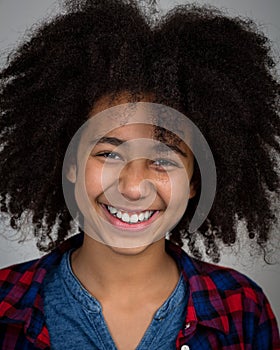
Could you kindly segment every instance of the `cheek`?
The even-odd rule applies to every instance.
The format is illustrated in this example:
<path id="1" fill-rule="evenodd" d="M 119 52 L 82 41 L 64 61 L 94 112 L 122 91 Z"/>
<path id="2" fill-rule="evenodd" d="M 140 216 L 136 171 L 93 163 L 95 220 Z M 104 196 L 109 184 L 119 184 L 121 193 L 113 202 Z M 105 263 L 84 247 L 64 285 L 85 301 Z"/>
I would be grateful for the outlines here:
<path id="1" fill-rule="evenodd" d="M 85 184 L 87 192 L 89 196 L 96 195 L 102 191 L 102 183 L 101 179 L 102 175 L 102 167 L 90 160 L 88 160 L 88 161 L 85 168 Z"/>
<path id="2" fill-rule="evenodd" d="M 170 202 L 172 197 L 172 187 L 170 179 L 169 181 L 162 181 L 159 183 L 157 183 L 157 191 L 160 196 L 163 200 L 166 205 L 169 205 Z"/>
<path id="3" fill-rule="evenodd" d="M 171 173 L 164 178 L 165 179 L 161 178 L 161 181 L 157 181 L 156 185 L 158 193 L 163 200 L 167 207 L 168 206 L 173 206 L 175 202 L 176 203 L 181 202 L 187 198 L 187 193 L 188 189 L 187 188 L 188 184 L 186 180 L 186 177 L 179 174 Z"/>
<path id="4" fill-rule="evenodd" d="M 175 206 L 186 203 L 190 197 L 192 191 L 190 187 L 190 180 L 188 175 L 186 171 L 182 171 L 179 173 L 175 175 L 177 176 L 172 177 L 169 182 L 169 201 L 171 205 L 175 203 Z"/>

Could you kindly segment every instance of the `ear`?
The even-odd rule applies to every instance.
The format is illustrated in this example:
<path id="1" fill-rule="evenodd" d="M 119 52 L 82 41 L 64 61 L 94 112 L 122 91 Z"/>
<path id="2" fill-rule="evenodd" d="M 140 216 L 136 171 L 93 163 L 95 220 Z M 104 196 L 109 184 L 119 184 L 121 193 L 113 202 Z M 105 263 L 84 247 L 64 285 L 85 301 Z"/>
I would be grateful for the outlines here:
<path id="1" fill-rule="evenodd" d="M 66 173 L 66 177 L 71 183 L 75 183 L 77 179 L 76 173 L 77 169 L 76 170 L 76 165 L 71 164 Z"/>
<path id="2" fill-rule="evenodd" d="M 193 198 L 195 197 L 198 192 L 199 194 L 201 182 L 200 181 L 200 176 L 198 176 L 195 174 L 194 174 L 191 180 L 189 187 L 189 199 Z"/>
<path id="3" fill-rule="evenodd" d="M 197 184 L 195 184 L 195 181 L 191 181 L 189 189 L 189 199 L 190 199 L 194 197 L 195 197 L 197 190 L 196 192 L 197 186 Z"/>
<path id="4" fill-rule="evenodd" d="M 190 183 L 189 188 L 189 199 L 191 199 L 195 197 L 198 192 L 199 194 L 201 183 L 201 179 L 199 170 L 198 165 L 195 159 L 194 160 L 194 168 Z"/>

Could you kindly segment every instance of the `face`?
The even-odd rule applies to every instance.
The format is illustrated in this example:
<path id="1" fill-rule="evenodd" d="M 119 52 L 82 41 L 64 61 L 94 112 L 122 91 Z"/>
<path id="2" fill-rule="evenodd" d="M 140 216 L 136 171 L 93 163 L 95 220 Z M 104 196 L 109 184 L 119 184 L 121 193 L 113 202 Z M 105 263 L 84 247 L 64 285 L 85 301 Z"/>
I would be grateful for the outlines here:
<path id="1" fill-rule="evenodd" d="M 167 232 L 177 224 L 184 212 L 189 199 L 195 195 L 195 190 L 191 181 L 193 170 L 194 159 L 191 150 L 183 141 L 177 142 L 165 140 L 164 142 L 157 139 L 154 126 L 145 122 L 141 123 L 141 115 L 145 114 L 140 108 L 137 113 L 140 117 L 136 122 L 132 122 L 128 119 L 121 125 L 109 131 L 94 144 L 84 162 L 84 166 L 78 166 L 81 176 L 74 176 L 76 200 L 85 218 L 85 232 L 99 241 L 120 250 L 138 250 L 164 237 Z M 93 109 L 91 117 L 93 121 L 97 114 L 113 106 L 129 102 L 127 95 L 122 95 L 112 102 L 106 97 L 100 100 Z M 145 102 L 150 100 L 147 95 Z M 80 154 L 85 151 L 80 149 Z M 83 181 L 78 181 L 79 177 Z"/>

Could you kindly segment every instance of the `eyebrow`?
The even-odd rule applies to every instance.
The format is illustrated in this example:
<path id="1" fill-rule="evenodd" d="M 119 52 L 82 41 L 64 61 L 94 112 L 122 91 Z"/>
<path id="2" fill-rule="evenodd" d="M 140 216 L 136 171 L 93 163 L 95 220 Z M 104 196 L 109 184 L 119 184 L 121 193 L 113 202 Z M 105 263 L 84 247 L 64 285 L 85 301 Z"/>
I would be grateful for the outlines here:
<path id="1" fill-rule="evenodd" d="M 128 141 L 127 140 L 123 140 L 113 137 L 102 137 L 95 143 L 98 144 L 105 143 L 110 144 L 115 146 L 119 146 L 124 143 Z M 188 157 L 187 153 L 182 150 L 177 146 L 173 144 L 164 143 L 164 145 L 172 150 L 177 153 L 187 158 Z M 166 151 L 166 148 L 161 144 L 155 145 L 154 149 L 160 152 L 165 151 Z"/>
<path id="2" fill-rule="evenodd" d="M 160 152 L 165 152 L 167 147 L 174 151 L 175 152 L 187 158 L 188 157 L 187 153 L 182 150 L 177 146 L 173 144 L 165 143 L 164 142 L 164 146 L 161 144 L 156 145 L 155 148 L 157 150 Z"/>
<path id="3" fill-rule="evenodd" d="M 115 146 L 119 146 L 127 141 L 123 140 L 113 137 L 103 137 L 99 139 L 98 140 L 96 143 L 97 144 L 105 143 L 110 144 Z"/>

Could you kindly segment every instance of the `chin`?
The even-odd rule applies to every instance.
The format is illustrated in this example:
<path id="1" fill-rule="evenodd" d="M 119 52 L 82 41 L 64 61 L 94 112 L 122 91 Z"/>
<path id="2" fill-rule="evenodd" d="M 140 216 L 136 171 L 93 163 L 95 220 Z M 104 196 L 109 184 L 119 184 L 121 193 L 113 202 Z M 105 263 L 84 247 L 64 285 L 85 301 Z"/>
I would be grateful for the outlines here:
<path id="1" fill-rule="evenodd" d="M 147 245 L 137 247 L 129 248 L 116 247 L 108 246 L 113 252 L 119 255 L 128 256 L 135 256 L 140 254 L 147 250 L 147 248 L 151 246 L 154 242 Z"/>

